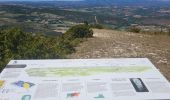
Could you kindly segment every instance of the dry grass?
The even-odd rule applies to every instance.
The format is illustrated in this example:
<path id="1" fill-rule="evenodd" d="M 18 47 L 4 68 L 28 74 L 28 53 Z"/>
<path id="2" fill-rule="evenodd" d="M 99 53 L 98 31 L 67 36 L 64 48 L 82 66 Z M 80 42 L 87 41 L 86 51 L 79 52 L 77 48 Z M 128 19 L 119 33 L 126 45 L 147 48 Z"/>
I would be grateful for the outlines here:
<path id="1" fill-rule="evenodd" d="M 146 57 L 150 59 L 154 64 L 164 75 L 170 82 L 170 36 L 164 35 L 152 35 L 142 34 L 138 34 L 127 32 L 123 32 L 110 30 L 100 29 L 94 29 L 94 38 L 87 39 L 89 40 L 85 42 L 84 42 L 79 46 L 76 49 L 76 53 L 74 53 L 68 56 L 68 58 L 117 58 L 121 57 L 125 58 L 134 57 Z"/>

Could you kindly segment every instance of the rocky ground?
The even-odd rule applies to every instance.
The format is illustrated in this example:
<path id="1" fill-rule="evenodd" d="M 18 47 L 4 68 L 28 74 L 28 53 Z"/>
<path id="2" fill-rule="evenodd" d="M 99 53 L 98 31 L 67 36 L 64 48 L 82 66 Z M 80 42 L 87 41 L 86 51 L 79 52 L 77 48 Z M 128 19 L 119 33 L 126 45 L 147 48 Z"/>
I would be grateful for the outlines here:
<path id="1" fill-rule="evenodd" d="M 77 47 L 76 48 L 76 52 L 70 55 L 68 55 L 68 58 L 127 58 L 142 57 L 149 58 L 158 69 L 160 69 L 160 72 L 162 72 L 166 78 L 170 81 L 170 36 L 164 35 L 154 35 L 140 34 L 136 33 L 124 32 L 109 30 L 101 29 L 103 30 L 95 29 L 94 30 L 94 38 L 91 38 L 86 41 L 82 43 Z"/>

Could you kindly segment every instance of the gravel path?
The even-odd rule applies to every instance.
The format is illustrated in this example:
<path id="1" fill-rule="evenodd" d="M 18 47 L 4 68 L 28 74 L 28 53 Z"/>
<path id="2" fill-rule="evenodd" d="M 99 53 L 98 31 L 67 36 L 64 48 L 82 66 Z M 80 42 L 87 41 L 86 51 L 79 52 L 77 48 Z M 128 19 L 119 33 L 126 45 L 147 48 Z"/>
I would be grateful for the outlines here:
<path id="1" fill-rule="evenodd" d="M 164 35 L 150 35 L 133 33 L 116 31 L 111 30 L 107 30 L 101 29 L 103 30 L 94 29 L 94 38 L 91 38 L 86 41 L 82 43 L 77 47 L 76 48 L 76 52 L 70 55 L 68 55 L 68 58 L 78 58 L 76 59 L 83 58 L 128 58 L 145 57 L 150 59 L 159 70 L 163 73 L 166 78 L 170 81 L 170 36 Z"/>

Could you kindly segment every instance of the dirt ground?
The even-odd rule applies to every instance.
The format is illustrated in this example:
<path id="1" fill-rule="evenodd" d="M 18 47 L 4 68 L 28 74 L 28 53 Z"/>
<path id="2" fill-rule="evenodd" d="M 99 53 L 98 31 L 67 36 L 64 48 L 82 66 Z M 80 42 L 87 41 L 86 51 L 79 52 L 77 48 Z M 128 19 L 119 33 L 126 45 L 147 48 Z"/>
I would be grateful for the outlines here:
<path id="1" fill-rule="evenodd" d="M 154 35 L 140 34 L 136 33 L 124 32 L 109 30 L 101 29 L 103 30 L 95 29 L 94 30 L 94 38 L 91 38 L 86 41 L 82 43 L 77 47 L 76 48 L 76 52 L 70 55 L 68 55 L 68 58 L 78 58 L 76 59 L 83 58 L 142 58 L 149 58 L 152 62 L 169 81 L 170 81 L 170 36 L 164 35 Z"/>

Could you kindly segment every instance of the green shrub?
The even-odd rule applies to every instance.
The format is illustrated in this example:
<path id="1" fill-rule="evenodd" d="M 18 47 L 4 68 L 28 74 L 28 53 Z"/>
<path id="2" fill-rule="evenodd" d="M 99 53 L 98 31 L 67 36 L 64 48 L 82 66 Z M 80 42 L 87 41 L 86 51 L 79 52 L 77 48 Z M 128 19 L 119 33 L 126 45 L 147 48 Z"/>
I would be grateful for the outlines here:
<path id="1" fill-rule="evenodd" d="M 28 33 L 24 32 L 18 28 L 1 28 L 0 31 L 0 71 L 4 68 L 7 63 L 12 59 L 48 59 L 65 58 L 67 54 L 73 53 L 75 51 L 74 47 L 84 40 L 84 38 L 92 37 L 93 36 L 93 32 L 88 25 L 78 25 L 71 27 L 64 35 L 51 37 L 50 36 L 46 36 L 42 34 Z"/>
<path id="2" fill-rule="evenodd" d="M 5 29 L 1 29 L 0 32 L 0 72 L 8 62 L 12 59 L 50 59 L 63 58 L 68 54 L 74 52 L 74 49 L 72 45 L 68 42 L 64 41 L 65 40 L 61 37 L 63 36 L 49 37 L 45 36 L 41 34 L 38 34 L 26 33 L 17 28 L 9 28 Z"/>
<path id="3" fill-rule="evenodd" d="M 168 29 L 168 35 L 170 35 L 170 26 Z"/>
<path id="4" fill-rule="evenodd" d="M 141 29 L 139 27 L 133 26 L 131 27 L 130 27 L 129 31 L 132 32 L 136 33 L 140 33 Z"/>
<path id="5" fill-rule="evenodd" d="M 70 42 L 71 45 L 75 47 L 76 46 L 80 44 L 82 42 L 86 40 L 81 38 L 77 38 L 73 40 Z"/>
<path id="6" fill-rule="evenodd" d="M 64 34 L 64 38 L 71 40 L 73 40 L 77 38 L 88 38 L 93 36 L 93 32 L 88 25 L 83 25 L 85 24 L 81 25 L 77 25 L 72 27 Z"/>

